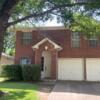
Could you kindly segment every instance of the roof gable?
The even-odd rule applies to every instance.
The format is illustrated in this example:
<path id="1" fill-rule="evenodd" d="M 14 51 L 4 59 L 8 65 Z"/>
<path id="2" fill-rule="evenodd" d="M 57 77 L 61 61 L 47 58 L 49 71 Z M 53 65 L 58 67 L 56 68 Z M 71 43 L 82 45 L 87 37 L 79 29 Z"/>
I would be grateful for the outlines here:
<path id="1" fill-rule="evenodd" d="M 57 44 L 48 38 L 45 38 L 43 39 L 39 42 L 33 46 L 31 47 L 34 49 L 39 49 L 39 46 L 43 44 L 43 43 L 47 41 L 53 45 L 54 45 L 54 48 L 58 50 L 62 50 L 62 47 Z"/>

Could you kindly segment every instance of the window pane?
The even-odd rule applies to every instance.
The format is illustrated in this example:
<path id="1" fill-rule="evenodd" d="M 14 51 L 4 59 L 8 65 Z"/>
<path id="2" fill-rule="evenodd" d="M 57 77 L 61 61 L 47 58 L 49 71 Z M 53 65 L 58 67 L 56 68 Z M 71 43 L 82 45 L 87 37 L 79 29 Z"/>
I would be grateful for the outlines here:
<path id="1" fill-rule="evenodd" d="M 72 46 L 73 48 L 77 48 L 80 47 L 80 41 L 74 40 L 72 40 Z"/>
<path id="2" fill-rule="evenodd" d="M 80 34 L 77 32 L 73 32 L 71 38 L 71 46 L 74 48 L 76 48 L 80 47 Z"/>
<path id="3" fill-rule="evenodd" d="M 27 57 L 22 57 L 20 60 L 20 64 L 31 64 L 31 59 L 30 59 Z"/>
<path id="4" fill-rule="evenodd" d="M 32 41 L 32 33 L 29 33 L 25 32 L 24 34 L 23 32 L 22 39 L 22 43 L 26 45 L 31 43 Z"/>
<path id="5" fill-rule="evenodd" d="M 98 45 L 98 39 L 94 37 L 94 38 L 89 39 L 89 45 L 92 47 L 97 47 Z"/>
<path id="6" fill-rule="evenodd" d="M 77 32 L 73 32 L 72 35 L 72 39 L 80 39 L 80 34 Z"/>

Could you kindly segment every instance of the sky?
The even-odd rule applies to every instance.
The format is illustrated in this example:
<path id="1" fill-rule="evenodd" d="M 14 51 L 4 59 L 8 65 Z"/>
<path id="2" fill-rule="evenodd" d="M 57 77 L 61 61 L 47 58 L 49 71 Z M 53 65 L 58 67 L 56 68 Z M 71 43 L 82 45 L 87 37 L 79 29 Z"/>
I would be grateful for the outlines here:
<path id="1" fill-rule="evenodd" d="M 43 23 L 43 22 L 38 23 L 37 26 L 49 27 L 56 26 L 63 26 L 63 24 L 61 23 L 57 23 L 57 18 L 55 16 L 52 21 L 50 20 L 47 21 Z"/>
<path id="2" fill-rule="evenodd" d="M 47 27 L 58 26 L 62 26 L 64 24 L 60 23 L 57 23 L 57 21 L 55 19 L 51 21 L 50 20 L 44 23 L 43 22 L 43 26 L 49 26 Z"/>

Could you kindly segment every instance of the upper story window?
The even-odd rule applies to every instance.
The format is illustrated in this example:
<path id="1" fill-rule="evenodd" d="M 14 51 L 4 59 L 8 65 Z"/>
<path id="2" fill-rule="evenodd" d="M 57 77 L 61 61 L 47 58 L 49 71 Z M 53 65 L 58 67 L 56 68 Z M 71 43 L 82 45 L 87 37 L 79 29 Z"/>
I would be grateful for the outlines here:
<path id="1" fill-rule="evenodd" d="M 73 32 L 71 35 L 71 46 L 74 48 L 76 48 L 80 47 L 80 34 L 77 32 Z"/>
<path id="2" fill-rule="evenodd" d="M 31 59 L 27 57 L 21 57 L 20 62 L 20 64 L 31 64 Z"/>
<path id="3" fill-rule="evenodd" d="M 89 45 L 92 47 L 97 47 L 98 45 L 98 38 L 94 37 L 93 37 L 89 39 Z"/>
<path id="4" fill-rule="evenodd" d="M 22 44 L 27 45 L 31 43 L 32 41 L 32 33 L 24 32 L 22 35 Z"/>

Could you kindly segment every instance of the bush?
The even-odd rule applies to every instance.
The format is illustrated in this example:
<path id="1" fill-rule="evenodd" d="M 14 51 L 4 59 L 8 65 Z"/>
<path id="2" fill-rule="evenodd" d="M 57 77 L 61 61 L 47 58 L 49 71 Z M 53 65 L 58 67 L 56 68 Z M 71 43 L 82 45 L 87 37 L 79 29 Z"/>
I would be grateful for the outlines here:
<path id="1" fill-rule="evenodd" d="M 30 65 L 22 65 L 22 72 L 23 80 L 26 81 L 32 81 L 32 74 L 31 76 L 32 72 L 31 74 L 32 68 L 32 66 Z"/>
<path id="2" fill-rule="evenodd" d="M 40 80 L 40 66 L 38 65 L 23 65 L 22 68 L 22 74 L 24 81 L 36 81 Z"/>
<path id="3" fill-rule="evenodd" d="M 6 77 L 12 80 L 17 81 L 23 80 L 26 81 L 36 81 L 40 80 L 40 66 L 38 65 L 4 65 L 0 67 L 2 68 L 1 69 L 0 76 L 2 77 Z"/>
<path id="4" fill-rule="evenodd" d="M 4 65 L 0 67 L 2 68 L 1 69 L 0 76 L 2 77 L 6 77 L 13 80 L 18 81 L 18 80 L 22 80 L 22 72 L 21 65 Z"/>
<path id="5" fill-rule="evenodd" d="M 41 70 L 39 65 L 33 65 L 32 70 L 33 68 L 33 76 L 32 77 L 34 81 L 39 81 L 40 79 L 41 74 Z"/>

